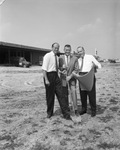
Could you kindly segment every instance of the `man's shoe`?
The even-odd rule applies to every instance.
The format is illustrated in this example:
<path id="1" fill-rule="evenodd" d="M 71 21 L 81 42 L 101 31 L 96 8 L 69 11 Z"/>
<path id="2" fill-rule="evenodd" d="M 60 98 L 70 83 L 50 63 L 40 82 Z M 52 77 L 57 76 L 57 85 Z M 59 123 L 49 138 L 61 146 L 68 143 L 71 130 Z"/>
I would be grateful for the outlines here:
<path id="1" fill-rule="evenodd" d="M 82 110 L 81 112 L 80 110 L 80 115 L 82 115 L 86 113 L 86 110 Z"/>
<path id="2" fill-rule="evenodd" d="M 48 113 L 47 118 L 51 118 L 53 116 L 49 114 Z"/>
<path id="3" fill-rule="evenodd" d="M 79 116 L 78 110 L 75 110 L 75 115 L 78 116 Z"/>
<path id="4" fill-rule="evenodd" d="M 95 117 L 96 115 L 95 111 L 94 113 L 93 111 L 91 114 L 91 117 Z"/>

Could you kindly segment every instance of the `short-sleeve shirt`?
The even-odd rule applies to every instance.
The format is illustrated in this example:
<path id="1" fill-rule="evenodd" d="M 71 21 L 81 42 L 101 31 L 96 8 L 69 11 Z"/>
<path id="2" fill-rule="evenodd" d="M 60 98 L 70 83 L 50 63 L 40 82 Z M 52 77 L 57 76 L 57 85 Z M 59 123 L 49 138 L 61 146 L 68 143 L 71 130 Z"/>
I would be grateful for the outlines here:
<path id="1" fill-rule="evenodd" d="M 89 72 L 93 66 L 93 64 L 97 66 L 99 68 L 101 68 L 101 64 L 97 61 L 93 55 L 91 55 L 85 54 L 83 61 L 83 66 L 81 72 Z M 79 58 L 78 61 L 79 65 L 79 69 L 80 69 L 82 61 L 82 58 Z"/>
<path id="2" fill-rule="evenodd" d="M 55 57 L 55 53 L 54 55 L 53 51 L 50 52 L 44 55 L 46 56 L 43 57 L 43 61 L 42 70 L 44 70 L 48 72 L 51 72 L 56 71 L 56 66 Z M 58 61 L 58 56 L 57 58 L 57 63 Z"/>

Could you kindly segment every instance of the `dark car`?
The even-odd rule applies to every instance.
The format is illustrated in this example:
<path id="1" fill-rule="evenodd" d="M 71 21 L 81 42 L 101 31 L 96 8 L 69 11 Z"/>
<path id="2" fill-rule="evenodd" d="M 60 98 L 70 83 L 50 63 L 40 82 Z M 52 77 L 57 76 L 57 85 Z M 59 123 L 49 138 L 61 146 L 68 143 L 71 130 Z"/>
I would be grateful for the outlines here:
<path id="1" fill-rule="evenodd" d="M 30 67 L 31 65 L 31 63 L 27 61 L 26 60 L 24 57 L 20 57 L 19 60 L 19 66 L 26 68 L 26 67 Z"/>
<path id="2" fill-rule="evenodd" d="M 26 68 L 31 66 L 31 63 L 27 61 L 26 60 L 24 57 L 12 57 L 11 60 L 11 64 L 17 66 Z"/>
<path id="3" fill-rule="evenodd" d="M 42 59 L 40 62 L 39 60 L 39 64 L 41 67 L 43 63 Z"/>

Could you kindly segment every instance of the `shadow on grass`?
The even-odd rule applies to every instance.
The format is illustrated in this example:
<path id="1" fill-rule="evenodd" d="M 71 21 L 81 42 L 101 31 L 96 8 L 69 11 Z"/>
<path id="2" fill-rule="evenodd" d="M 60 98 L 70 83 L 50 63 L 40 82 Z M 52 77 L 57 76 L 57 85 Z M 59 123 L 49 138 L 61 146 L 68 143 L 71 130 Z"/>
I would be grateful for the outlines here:
<path id="1" fill-rule="evenodd" d="M 109 143 L 103 142 L 105 143 L 101 143 L 97 145 L 98 148 L 107 149 L 105 148 L 109 149 L 113 148 L 117 150 L 119 150 L 120 148 L 120 143 L 119 145 L 111 143 Z"/>
<path id="2" fill-rule="evenodd" d="M 115 117 L 113 116 L 112 116 L 108 114 L 109 115 L 107 115 L 104 117 L 98 117 L 101 121 L 106 123 L 110 121 Z"/>
<path id="3" fill-rule="evenodd" d="M 107 106 L 105 106 L 97 105 L 97 114 L 100 115 L 98 114 L 103 114 L 104 112 L 107 108 Z"/>
<path id="4" fill-rule="evenodd" d="M 50 150 L 50 147 L 45 145 L 41 143 L 38 143 L 38 142 L 30 149 L 33 150 Z"/>

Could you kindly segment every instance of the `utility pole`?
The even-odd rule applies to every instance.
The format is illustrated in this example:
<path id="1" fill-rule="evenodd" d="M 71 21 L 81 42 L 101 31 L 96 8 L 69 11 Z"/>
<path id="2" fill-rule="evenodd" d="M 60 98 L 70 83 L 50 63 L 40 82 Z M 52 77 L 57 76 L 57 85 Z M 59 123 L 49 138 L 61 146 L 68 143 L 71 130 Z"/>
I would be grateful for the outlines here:
<path id="1" fill-rule="evenodd" d="M 98 53 L 96 47 L 95 50 L 95 56 L 98 56 Z"/>

